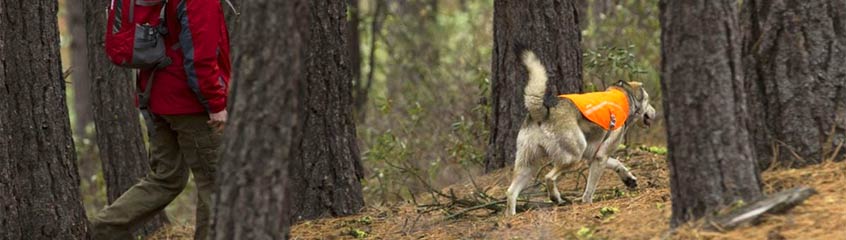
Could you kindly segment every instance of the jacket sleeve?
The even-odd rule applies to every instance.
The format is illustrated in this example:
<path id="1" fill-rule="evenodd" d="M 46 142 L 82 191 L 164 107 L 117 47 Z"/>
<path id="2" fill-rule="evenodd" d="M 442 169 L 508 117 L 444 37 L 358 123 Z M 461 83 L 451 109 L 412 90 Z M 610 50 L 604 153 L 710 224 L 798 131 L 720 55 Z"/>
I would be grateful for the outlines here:
<path id="1" fill-rule="evenodd" d="M 222 22 L 223 15 L 219 0 L 179 0 L 177 7 L 177 18 L 181 27 L 179 34 L 179 40 L 184 58 L 183 63 L 189 86 L 197 96 L 199 100 L 210 113 L 216 113 L 226 109 L 226 84 L 222 79 L 220 67 L 218 61 L 219 44 L 222 38 L 221 28 L 217 25 Z"/>

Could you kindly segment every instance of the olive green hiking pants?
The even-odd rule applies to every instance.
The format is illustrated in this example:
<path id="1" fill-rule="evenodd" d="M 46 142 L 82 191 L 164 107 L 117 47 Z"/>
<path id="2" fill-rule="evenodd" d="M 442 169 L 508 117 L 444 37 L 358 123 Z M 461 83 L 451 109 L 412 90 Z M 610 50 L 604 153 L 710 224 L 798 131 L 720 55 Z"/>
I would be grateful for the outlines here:
<path id="1" fill-rule="evenodd" d="M 189 169 L 193 173 L 198 192 L 197 196 L 196 225 L 195 239 L 206 239 L 209 231 L 211 198 L 215 185 L 218 151 L 221 140 L 220 134 L 214 132 L 207 122 L 210 118 L 205 113 L 194 115 L 156 115 L 151 143 L 151 168 L 148 174 L 110 205 L 101 210 L 92 220 L 94 239 L 132 239 L 130 230 L 139 226 L 163 209 L 182 192 L 189 178 Z"/>

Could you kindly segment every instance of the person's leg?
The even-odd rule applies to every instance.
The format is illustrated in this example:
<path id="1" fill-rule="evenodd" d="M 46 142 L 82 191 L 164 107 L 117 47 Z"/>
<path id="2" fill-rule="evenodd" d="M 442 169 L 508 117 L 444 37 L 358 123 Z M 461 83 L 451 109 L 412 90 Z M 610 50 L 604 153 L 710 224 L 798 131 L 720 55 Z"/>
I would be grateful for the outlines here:
<path id="1" fill-rule="evenodd" d="M 129 189 L 114 202 L 99 212 L 92 220 L 93 226 L 94 239 L 132 239 L 130 229 L 166 207 L 184 188 L 188 178 L 188 168 L 182 159 L 177 140 L 177 134 L 161 116 L 156 117 L 154 135 L 151 142 L 151 170 L 140 182 Z"/>
<path id="2" fill-rule="evenodd" d="M 218 152 L 221 142 L 221 137 L 220 133 L 215 133 L 207 123 L 209 119 L 208 115 L 204 114 L 200 115 L 192 115 L 170 116 L 168 118 L 179 135 L 178 140 L 185 161 L 192 171 L 197 188 L 197 205 L 195 235 L 195 239 L 206 239 L 210 230 L 211 196 L 216 189 L 215 183 L 217 166 Z"/>

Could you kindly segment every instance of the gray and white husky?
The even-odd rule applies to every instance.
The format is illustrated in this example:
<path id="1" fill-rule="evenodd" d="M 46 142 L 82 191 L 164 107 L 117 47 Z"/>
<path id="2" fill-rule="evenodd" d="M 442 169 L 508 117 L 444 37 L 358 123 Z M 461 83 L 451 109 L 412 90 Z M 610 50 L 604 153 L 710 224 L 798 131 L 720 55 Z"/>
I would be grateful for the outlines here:
<path id="1" fill-rule="evenodd" d="M 549 197 L 553 202 L 563 203 L 555 181 L 563 171 L 571 167 L 581 160 L 586 161 L 590 167 L 586 188 L 582 197 L 582 202 L 591 203 L 596 187 L 605 168 L 614 170 L 629 188 L 637 187 L 637 180 L 620 161 L 610 156 L 623 139 L 629 124 L 642 119 L 644 125 L 649 126 L 657 111 L 649 104 L 649 96 L 640 82 L 620 82 L 609 88 L 619 88 L 625 91 L 628 101 L 629 108 L 627 119 L 623 126 L 613 130 L 608 130 L 586 119 L 572 101 L 554 96 L 551 102 L 546 89 L 548 76 L 545 67 L 532 51 L 522 51 L 521 58 L 528 70 L 529 79 L 524 93 L 525 103 L 528 112 L 517 137 L 517 149 L 512 182 L 507 191 L 507 216 L 516 214 L 516 201 L 519 194 L 532 180 L 537 170 L 551 161 L 551 170 L 544 176 Z"/>

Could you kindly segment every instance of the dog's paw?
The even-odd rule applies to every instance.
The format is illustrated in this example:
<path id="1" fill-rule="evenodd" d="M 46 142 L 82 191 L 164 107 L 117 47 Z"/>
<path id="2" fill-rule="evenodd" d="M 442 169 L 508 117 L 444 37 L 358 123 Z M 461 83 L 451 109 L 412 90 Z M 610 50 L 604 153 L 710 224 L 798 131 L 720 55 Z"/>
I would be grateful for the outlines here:
<path id="1" fill-rule="evenodd" d="M 572 202 L 570 199 L 563 197 L 553 198 L 555 197 L 550 196 L 550 201 L 555 204 L 558 205 L 565 205 L 572 204 Z"/>
<path id="2" fill-rule="evenodd" d="M 632 189 L 636 189 L 638 185 L 637 183 L 637 179 L 633 178 L 624 178 L 622 180 L 627 188 Z"/>
<path id="3" fill-rule="evenodd" d="M 551 202 L 559 205 L 563 203 L 564 201 L 559 194 L 557 197 L 555 194 L 548 194 L 548 197 L 550 201 Z"/>

